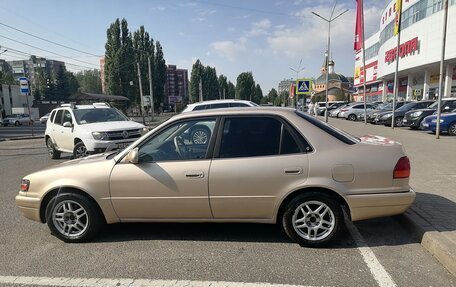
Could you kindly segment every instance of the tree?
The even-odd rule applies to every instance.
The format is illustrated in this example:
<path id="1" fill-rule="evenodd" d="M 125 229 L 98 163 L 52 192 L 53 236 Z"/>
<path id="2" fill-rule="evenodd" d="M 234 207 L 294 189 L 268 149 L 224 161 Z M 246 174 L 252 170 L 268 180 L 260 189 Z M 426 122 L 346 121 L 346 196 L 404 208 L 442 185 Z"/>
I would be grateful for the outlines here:
<path id="1" fill-rule="evenodd" d="M 278 95 L 277 91 L 273 88 L 269 91 L 267 98 L 268 96 L 268 101 L 273 104 L 274 104 L 275 100 L 278 96 Z"/>
<path id="2" fill-rule="evenodd" d="M 79 83 L 76 77 L 72 72 L 67 71 L 65 72 L 68 88 L 70 96 L 71 95 L 73 95 L 77 93 L 79 89 Z"/>
<path id="3" fill-rule="evenodd" d="M 150 57 L 151 63 L 151 69 L 153 73 L 155 67 L 154 58 L 155 53 L 154 48 L 154 39 L 150 38 L 149 33 L 145 30 L 143 25 L 138 30 L 133 33 L 133 45 L 136 61 L 140 64 L 142 86 L 144 95 L 151 95 L 149 89 L 149 78 L 148 61 Z M 155 84 L 155 80 L 153 74 L 152 75 L 153 87 Z M 137 89 L 139 92 L 139 85 Z"/>
<path id="4" fill-rule="evenodd" d="M 138 78 L 134 76 L 137 76 L 136 70 L 135 57 L 132 40 L 131 34 L 128 29 L 128 24 L 126 19 L 122 19 L 121 24 L 121 41 L 120 58 L 121 64 L 126 65 L 119 70 L 120 74 L 121 86 L 121 94 L 129 98 L 131 103 L 136 101 L 134 100 L 137 99 L 137 91 L 136 87 L 129 84 L 133 81 Z"/>
<path id="5" fill-rule="evenodd" d="M 247 100 L 253 100 L 255 93 L 255 82 L 253 78 L 253 76 L 251 72 L 243 72 L 237 77 L 236 90 L 236 99 Z"/>
<path id="6" fill-rule="evenodd" d="M 102 93 L 102 85 L 101 83 L 100 72 L 96 69 L 92 70 L 87 70 L 79 72 L 76 74 L 76 78 L 78 82 L 80 92 L 91 93 Z"/>
<path id="7" fill-rule="evenodd" d="M 275 99 L 274 104 L 275 106 L 279 106 L 286 105 L 289 96 L 289 92 L 287 91 L 282 91 L 279 96 Z"/>
<path id="8" fill-rule="evenodd" d="M 164 101 L 165 94 L 164 92 L 164 88 L 166 81 L 166 74 L 167 68 L 162 49 L 161 45 L 158 40 L 155 47 L 156 49 L 154 63 L 154 70 L 153 77 L 155 85 L 154 86 L 154 99 L 155 105 L 161 105 Z"/>
<path id="9" fill-rule="evenodd" d="M 204 100 L 212 100 L 219 99 L 220 96 L 217 76 L 215 68 L 209 66 L 205 66 L 203 70 L 202 85 L 203 85 L 202 89 L 203 89 Z"/>
<path id="10" fill-rule="evenodd" d="M 105 81 L 108 94 L 121 95 L 121 79 L 120 68 L 121 64 L 120 53 L 121 46 L 120 31 L 120 22 L 117 18 L 116 21 L 110 25 L 110 26 L 107 30 L 107 41 L 105 45 Z"/>
<path id="11" fill-rule="evenodd" d="M 199 86 L 201 78 L 202 78 L 204 67 L 200 61 L 199 58 L 193 65 L 192 67 L 190 85 L 190 101 L 191 103 L 198 102 L 199 100 Z"/>
<path id="12" fill-rule="evenodd" d="M 55 80 L 55 87 L 57 92 L 56 95 L 56 99 L 62 101 L 66 100 L 69 98 L 70 94 L 68 83 L 65 72 L 63 68 L 64 67 L 60 67 L 57 72 Z"/>
<path id="13" fill-rule="evenodd" d="M 223 75 L 220 75 L 218 78 L 219 94 L 220 94 L 222 99 L 227 97 L 228 91 L 228 84 L 227 77 Z"/>
<path id="14" fill-rule="evenodd" d="M 226 96 L 227 99 L 235 99 L 236 89 L 234 84 L 230 81 L 228 81 L 228 92 Z"/>
<path id="15" fill-rule="evenodd" d="M 261 101 L 263 97 L 263 93 L 261 88 L 259 84 L 257 84 L 255 88 L 255 93 L 253 97 L 252 96 L 252 101 L 258 104 L 260 104 Z"/>

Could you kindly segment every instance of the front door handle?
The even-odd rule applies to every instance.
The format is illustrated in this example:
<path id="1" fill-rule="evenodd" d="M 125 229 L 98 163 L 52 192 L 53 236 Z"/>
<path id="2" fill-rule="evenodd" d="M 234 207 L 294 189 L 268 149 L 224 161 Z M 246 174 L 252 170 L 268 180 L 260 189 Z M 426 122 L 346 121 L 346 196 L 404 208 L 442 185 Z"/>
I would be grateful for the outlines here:
<path id="1" fill-rule="evenodd" d="M 285 168 L 284 171 L 285 174 L 292 174 L 290 175 L 297 174 L 302 174 L 303 171 L 302 168 L 298 167 L 292 167 L 290 168 Z"/>
<path id="2" fill-rule="evenodd" d="M 186 172 L 185 175 L 188 178 L 203 178 L 204 176 L 204 172 L 200 171 L 188 171 L 190 172 Z"/>

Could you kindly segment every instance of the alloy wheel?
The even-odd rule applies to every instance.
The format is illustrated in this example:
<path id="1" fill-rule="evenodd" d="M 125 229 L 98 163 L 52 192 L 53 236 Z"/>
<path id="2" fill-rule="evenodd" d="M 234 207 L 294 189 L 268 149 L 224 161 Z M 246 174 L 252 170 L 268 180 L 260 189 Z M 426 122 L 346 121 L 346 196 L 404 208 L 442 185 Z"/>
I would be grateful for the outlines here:
<path id="1" fill-rule="evenodd" d="M 52 212 L 52 218 L 54 225 L 58 232 L 70 238 L 77 237 L 84 233 L 88 227 L 89 220 L 87 211 L 78 203 L 72 200 L 64 200 L 55 206 Z"/>
<path id="2" fill-rule="evenodd" d="M 86 147 L 83 145 L 79 146 L 76 150 L 75 158 L 79 158 L 83 157 L 88 156 L 88 152 Z"/>
<path id="3" fill-rule="evenodd" d="M 54 146 L 51 139 L 49 137 L 46 143 L 47 143 L 47 148 L 48 152 L 51 157 L 52 158 L 54 154 Z"/>
<path id="4" fill-rule="evenodd" d="M 331 234 L 336 224 L 334 214 L 329 206 L 322 202 L 313 200 L 315 201 L 308 201 L 303 203 L 296 208 L 292 217 L 292 222 L 294 230 L 303 238 L 312 241 L 322 240 Z"/>

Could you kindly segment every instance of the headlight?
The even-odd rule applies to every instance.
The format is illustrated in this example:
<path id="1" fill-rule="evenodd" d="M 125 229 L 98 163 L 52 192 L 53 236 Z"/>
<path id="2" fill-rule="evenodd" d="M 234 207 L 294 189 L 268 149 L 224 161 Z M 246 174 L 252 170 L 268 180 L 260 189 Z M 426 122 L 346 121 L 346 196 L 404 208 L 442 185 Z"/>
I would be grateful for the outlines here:
<path id="1" fill-rule="evenodd" d="M 437 119 L 435 119 L 431 120 L 432 123 L 436 123 L 437 121 Z M 440 119 L 440 123 L 443 123 L 445 121 L 442 119 Z"/>
<path id="2" fill-rule="evenodd" d="M 108 138 L 109 137 L 107 133 L 103 132 L 92 132 L 92 135 L 95 140 L 107 140 Z"/>
<path id="3" fill-rule="evenodd" d="M 413 113 L 410 115 L 413 117 L 418 117 L 424 112 L 420 111 L 418 111 Z"/>
<path id="4" fill-rule="evenodd" d="M 147 133 L 148 131 L 149 133 L 149 129 L 146 127 L 145 127 L 141 129 L 140 128 L 139 132 L 142 136 L 143 135 Z"/>
<path id="5" fill-rule="evenodd" d="M 390 114 L 386 114 L 381 117 L 385 119 L 392 117 L 390 116 L 392 116 L 391 112 Z"/>

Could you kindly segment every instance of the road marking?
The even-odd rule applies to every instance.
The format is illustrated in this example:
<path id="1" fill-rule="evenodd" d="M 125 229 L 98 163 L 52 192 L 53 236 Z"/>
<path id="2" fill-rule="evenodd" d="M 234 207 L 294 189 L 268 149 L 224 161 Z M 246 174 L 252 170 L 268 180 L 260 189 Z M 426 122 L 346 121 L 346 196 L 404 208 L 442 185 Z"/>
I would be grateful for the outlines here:
<path id="1" fill-rule="evenodd" d="M 396 284 L 391 277 L 378 260 L 371 248 L 367 244 L 362 236 L 354 224 L 350 221 L 346 220 L 346 225 L 360 252 L 363 258 L 375 280 L 378 283 L 379 287 L 396 287 Z"/>
<path id="2" fill-rule="evenodd" d="M 122 279 L 98 278 L 80 278 L 58 277 L 37 277 L 15 276 L 0 276 L 0 284 L 19 284 L 26 285 L 49 286 L 78 287 L 179 287 L 184 286 L 207 287 L 290 287 L 313 287 L 315 286 L 293 285 L 282 284 L 260 283 L 231 282 L 219 281 L 202 281 L 180 280 L 161 280 L 139 279 L 130 279 L 126 278 Z"/>

